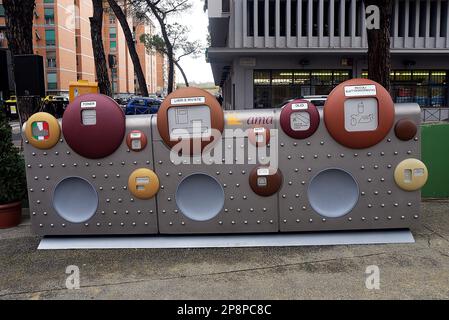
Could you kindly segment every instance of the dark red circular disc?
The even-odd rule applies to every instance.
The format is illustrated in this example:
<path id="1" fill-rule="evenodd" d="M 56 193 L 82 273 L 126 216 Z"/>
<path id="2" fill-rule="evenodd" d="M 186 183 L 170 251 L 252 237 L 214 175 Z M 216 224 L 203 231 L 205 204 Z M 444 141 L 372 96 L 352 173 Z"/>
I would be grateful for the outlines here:
<path id="1" fill-rule="evenodd" d="M 320 116 L 316 107 L 308 101 L 300 99 L 297 99 L 284 106 L 281 112 L 280 119 L 280 123 L 283 130 L 287 135 L 295 139 L 305 139 L 313 135 L 319 127 L 320 121 Z"/>
<path id="2" fill-rule="evenodd" d="M 415 122 L 409 119 L 401 119 L 396 123 L 395 128 L 395 133 L 399 140 L 406 141 L 413 139 L 417 133 L 418 128 Z"/>
<path id="3" fill-rule="evenodd" d="M 126 125 L 126 118 L 121 108 L 114 100 L 107 96 L 99 94 L 86 94 L 75 99 L 67 108 L 64 114 L 62 122 L 62 128 L 65 139 L 67 143 L 75 152 L 84 157 L 92 159 L 98 159 L 106 157 L 115 152 L 122 143 L 124 138 Z"/>

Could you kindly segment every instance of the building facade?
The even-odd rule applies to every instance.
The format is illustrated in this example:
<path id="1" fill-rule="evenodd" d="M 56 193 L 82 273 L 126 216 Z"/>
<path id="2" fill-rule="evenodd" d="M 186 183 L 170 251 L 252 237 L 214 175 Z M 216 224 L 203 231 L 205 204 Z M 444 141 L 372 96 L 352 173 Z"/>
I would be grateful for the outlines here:
<path id="1" fill-rule="evenodd" d="M 222 87 L 225 109 L 269 108 L 281 105 L 286 99 L 309 95 L 327 95 L 337 84 L 350 78 L 367 77 L 367 38 L 365 20 L 365 6 L 363 0 L 209 0 L 208 5 L 211 39 L 211 46 L 208 50 L 208 59 L 211 64 L 216 84 Z M 391 34 L 392 70 L 391 77 L 392 83 L 391 92 L 395 102 L 416 102 L 423 107 L 448 107 L 449 43 L 448 0 L 395 0 L 393 7 Z"/>
<path id="2" fill-rule="evenodd" d="M 58 95 L 67 95 L 69 90 L 69 82 L 81 80 L 96 81 L 96 73 L 92 45 L 89 19 L 93 11 L 91 0 L 37 0 L 34 19 L 33 32 L 33 44 L 35 54 L 43 56 L 45 70 L 47 94 Z M 114 94 L 132 94 L 139 93 L 135 77 L 134 67 L 130 57 L 124 34 L 120 24 L 110 8 L 105 8 L 103 26 L 103 38 L 106 57 L 108 61 L 108 68 Z M 141 34 L 154 32 L 154 26 L 137 23 L 130 17 L 128 21 L 134 32 L 138 52 L 147 82 L 149 92 L 155 92 L 157 73 L 156 55 L 145 50 L 138 40 Z M 7 47 L 5 29 L 4 9 L 0 1 L 0 47 Z"/>

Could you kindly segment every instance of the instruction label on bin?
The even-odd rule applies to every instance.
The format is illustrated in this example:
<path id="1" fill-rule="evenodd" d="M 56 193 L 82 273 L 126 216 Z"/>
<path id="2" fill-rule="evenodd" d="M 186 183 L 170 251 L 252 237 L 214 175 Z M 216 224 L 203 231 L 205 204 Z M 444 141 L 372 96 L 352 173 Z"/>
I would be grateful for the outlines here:
<path id="1" fill-rule="evenodd" d="M 199 104 L 204 104 L 206 101 L 205 97 L 186 97 L 184 98 L 177 98 L 171 99 L 171 105 L 180 105 Z"/>
<path id="2" fill-rule="evenodd" d="M 89 101 L 87 102 L 81 102 L 81 107 L 82 109 L 89 108 L 96 108 L 97 103 L 95 102 L 97 101 Z"/>
<path id="3" fill-rule="evenodd" d="M 347 86 L 344 88 L 346 97 L 369 96 L 373 96 L 377 95 L 376 85 L 358 85 L 356 86 Z"/>
<path id="4" fill-rule="evenodd" d="M 267 168 L 261 168 L 257 170 L 257 175 L 260 176 L 268 176 L 269 174 L 269 169 Z"/>
<path id="5" fill-rule="evenodd" d="M 292 104 L 292 110 L 307 110 L 308 108 L 308 104 L 306 103 L 294 103 L 296 104 Z"/>

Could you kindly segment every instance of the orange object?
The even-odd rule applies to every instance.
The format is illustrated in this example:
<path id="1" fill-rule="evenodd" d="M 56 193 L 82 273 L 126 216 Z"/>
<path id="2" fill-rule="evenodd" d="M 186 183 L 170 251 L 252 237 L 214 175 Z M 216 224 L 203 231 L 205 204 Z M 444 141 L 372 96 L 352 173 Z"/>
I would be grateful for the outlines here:
<path id="1" fill-rule="evenodd" d="M 76 82 L 70 82 L 69 85 L 69 98 L 70 102 L 72 102 L 78 97 L 85 94 L 95 93 L 99 93 L 99 89 L 98 84 L 97 82 L 90 82 L 86 80 L 79 80 Z"/>

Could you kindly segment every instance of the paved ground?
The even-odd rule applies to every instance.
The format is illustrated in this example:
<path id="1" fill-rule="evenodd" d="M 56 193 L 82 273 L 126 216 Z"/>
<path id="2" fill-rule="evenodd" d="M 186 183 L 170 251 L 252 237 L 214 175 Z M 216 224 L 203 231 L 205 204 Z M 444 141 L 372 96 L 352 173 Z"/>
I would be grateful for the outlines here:
<path id="1" fill-rule="evenodd" d="M 382 299 L 386 298 L 403 299 L 434 298 L 449 299 L 449 202 L 423 203 L 423 225 L 413 230 L 417 242 L 414 244 L 281 248 L 209 249 L 172 250 L 112 250 L 72 251 L 36 251 L 39 239 L 30 233 L 28 221 L 16 229 L 0 231 L 0 299 L 130 299 L 134 298 L 153 299 L 316 299 Z M 67 290 L 65 284 L 67 275 L 65 271 L 68 265 L 76 265 L 80 268 L 81 290 Z M 365 285 L 366 277 L 366 266 L 377 265 L 380 270 L 380 290 L 368 290 Z"/>

